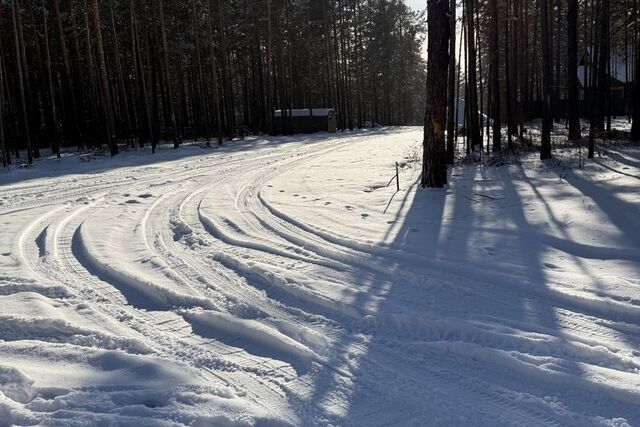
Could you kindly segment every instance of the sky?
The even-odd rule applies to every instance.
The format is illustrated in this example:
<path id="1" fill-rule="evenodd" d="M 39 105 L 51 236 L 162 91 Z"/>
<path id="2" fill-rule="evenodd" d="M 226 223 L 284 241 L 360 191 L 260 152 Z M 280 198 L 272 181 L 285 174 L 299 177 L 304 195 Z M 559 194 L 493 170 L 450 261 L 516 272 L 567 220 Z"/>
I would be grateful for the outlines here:
<path id="1" fill-rule="evenodd" d="M 404 0 L 406 4 L 414 10 L 419 11 L 426 10 L 427 0 Z M 423 46 L 422 55 L 426 61 L 427 58 L 427 46 L 426 39 Z M 461 37 L 460 33 L 458 31 L 457 36 L 456 45 L 459 46 Z"/>
<path id="2" fill-rule="evenodd" d="M 405 0 L 405 3 L 415 10 L 422 10 L 426 8 L 426 0 Z"/>

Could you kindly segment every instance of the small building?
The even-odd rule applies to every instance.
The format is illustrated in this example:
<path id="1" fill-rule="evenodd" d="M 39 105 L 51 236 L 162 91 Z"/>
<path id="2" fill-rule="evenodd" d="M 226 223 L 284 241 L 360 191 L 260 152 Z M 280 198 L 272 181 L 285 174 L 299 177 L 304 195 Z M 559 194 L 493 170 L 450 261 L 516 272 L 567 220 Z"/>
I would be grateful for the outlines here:
<path id="1" fill-rule="evenodd" d="M 610 91 L 611 107 L 611 113 L 614 115 L 622 115 L 631 114 L 632 108 L 633 84 L 633 53 L 630 49 L 625 56 L 624 49 L 612 50 L 607 69 L 608 85 Z M 588 101 L 587 98 L 593 91 L 592 85 L 597 78 L 594 74 L 595 70 L 593 66 L 591 55 L 591 49 L 587 49 L 580 60 L 577 69 L 579 93 L 579 99 L 583 104 Z M 587 114 L 590 107 L 582 105 L 583 115 Z"/>
<path id="2" fill-rule="evenodd" d="M 337 130 L 337 122 L 335 110 L 330 108 L 314 108 L 310 109 L 301 109 L 275 110 L 273 116 L 273 126 L 275 134 L 305 134 L 319 132 L 326 132 L 335 133 Z"/>

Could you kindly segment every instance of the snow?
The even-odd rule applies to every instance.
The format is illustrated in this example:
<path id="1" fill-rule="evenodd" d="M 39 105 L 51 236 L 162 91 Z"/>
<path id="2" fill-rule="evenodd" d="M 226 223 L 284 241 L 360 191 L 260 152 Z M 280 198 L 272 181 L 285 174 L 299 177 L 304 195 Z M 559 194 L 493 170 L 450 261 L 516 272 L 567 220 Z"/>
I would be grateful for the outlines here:
<path id="1" fill-rule="evenodd" d="M 535 154 L 506 159 L 502 166 L 463 162 L 450 172 L 450 186 L 441 190 L 418 189 L 421 128 L 384 128 L 336 135 L 322 134 L 276 138 L 249 138 L 212 149 L 193 143 L 174 150 L 161 146 L 154 157 L 147 150 L 127 151 L 116 157 L 68 155 L 38 160 L 33 168 L 0 170 L 0 425 L 274 425 L 439 425 L 446 426 L 511 425 L 640 426 L 640 191 L 640 148 L 614 141 L 598 147 L 602 154 L 579 169 L 576 149 L 558 150 L 556 160 L 541 163 Z M 400 192 L 390 182 L 400 163 Z"/>

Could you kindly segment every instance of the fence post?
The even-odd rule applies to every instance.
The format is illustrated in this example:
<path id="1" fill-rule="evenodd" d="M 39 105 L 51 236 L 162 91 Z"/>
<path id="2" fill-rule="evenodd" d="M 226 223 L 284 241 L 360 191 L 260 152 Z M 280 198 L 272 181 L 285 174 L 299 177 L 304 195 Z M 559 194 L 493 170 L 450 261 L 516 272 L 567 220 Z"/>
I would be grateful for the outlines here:
<path id="1" fill-rule="evenodd" d="M 399 166 L 397 160 L 396 162 L 396 175 L 397 189 L 398 193 L 400 191 L 399 176 Z"/>

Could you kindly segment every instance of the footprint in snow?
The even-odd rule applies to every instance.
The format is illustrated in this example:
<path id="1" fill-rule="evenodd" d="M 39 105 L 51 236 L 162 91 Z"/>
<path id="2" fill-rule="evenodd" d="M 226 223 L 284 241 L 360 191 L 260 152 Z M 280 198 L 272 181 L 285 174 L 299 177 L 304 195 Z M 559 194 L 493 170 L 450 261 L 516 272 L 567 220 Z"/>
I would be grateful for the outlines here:
<path id="1" fill-rule="evenodd" d="M 369 215 L 368 213 L 362 213 L 361 216 L 364 220 L 365 219 L 370 216 Z"/>
<path id="2" fill-rule="evenodd" d="M 559 267 L 551 263 L 544 263 L 544 266 L 551 269 L 558 269 Z"/>
<path id="3" fill-rule="evenodd" d="M 144 193 L 146 194 L 142 194 L 137 197 L 142 198 L 144 199 L 152 197 L 153 195 L 149 193 Z"/>

